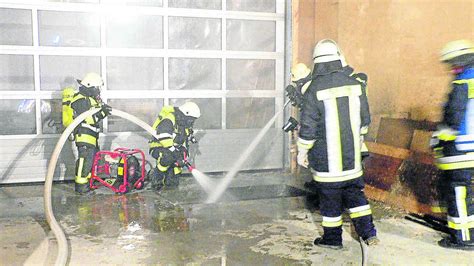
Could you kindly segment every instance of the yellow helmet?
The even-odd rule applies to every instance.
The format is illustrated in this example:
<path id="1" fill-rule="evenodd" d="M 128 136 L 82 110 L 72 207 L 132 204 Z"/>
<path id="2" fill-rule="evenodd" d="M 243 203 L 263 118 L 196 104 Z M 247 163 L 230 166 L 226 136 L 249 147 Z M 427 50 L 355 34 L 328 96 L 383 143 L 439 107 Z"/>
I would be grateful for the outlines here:
<path id="1" fill-rule="evenodd" d="M 440 61 L 445 62 L 465 54 L 474 54 L 474 47 L 473 43 L 468 40 L 458 40 L 447 43 L 441 51 Z"/>
<path id="2" fill-rule="evenodd" d="M 196 103 L 192 102 L 188 101 L 190 102 L 186 102 L 177 108 L 186 116 L 197 118 L 199 118 L 201 114 L 200 109 Z"/>
<path id="3" fill-rule="evenodd" d="M 306 65 L 302 63 L 298 63 L 291 68 L 291 81 L 294 82 L 306 77 L 311 73 L 311 71 Z"/>
<path id="4" fill-rule="evenodd" d="M 88 88 L 92 87 L 96 87 L 103 86 L 103 81 L 101 77 L 101 76 L 96 73 L 90 72 L 91 73 L 87 73 L 83 79 L 79 81 L 78 82 L 82 85 Z"/>

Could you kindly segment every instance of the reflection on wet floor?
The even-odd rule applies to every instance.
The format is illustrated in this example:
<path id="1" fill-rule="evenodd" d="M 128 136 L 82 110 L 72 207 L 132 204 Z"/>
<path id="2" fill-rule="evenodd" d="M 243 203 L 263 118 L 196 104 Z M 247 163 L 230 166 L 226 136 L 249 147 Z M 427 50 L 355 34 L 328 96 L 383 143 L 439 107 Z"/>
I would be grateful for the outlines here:
<path id="1" fill-rule="evenodd" d="M 120 195 L 103 193 L 103 189 L 99 189 L 95 194 L 84 196 L 72 194 L 53 199 L 53 204 L 56 217 L 65 222 L 72 222 L 72 234 L 96 236 L 105 235 L 113 236 L 118 234 L 120 228 L 125 228 L 133 222 L 154 232 L 169 231 L 173 232 L 188 231 L 190 227 L 190 220 L 192 216 L 193 205 L 202 205 L 207 195 L 201 191 L 183 190 L 175 189 L 158 192 L 147 190 Z M 250 200 L 285 198 L 310 195 L 311 193 L 291 186 L 283 185 L 265 185 L 261 186 L 233 187 L 229 189 L 228 193 L 220 202 L 234 202 Z"/>
<path id="2" fill-rule="evenodd" d="M 316 263 L 326 265 L 359 264 L 360 247 L 352 232 L 349 216 L 344 216 L 344 248 L 342 252 L 324 251 L 313 246 L 312 242 L 321 232 L 317 195 L 302 185 L 294 185 L 288 176 L 277 171 L 255 174 L 243 174 L 234 180 L 232 185 L 216 204 L 204 204 L 208 194 L 189 176 L 183 179 L 178 188 L 157 192 L 149 189 L 118 195 L 105 188 L 98 189 L 92 195 L 82 196 L 73 193 L 73 183 L 56 183 L 53 187 L 53 206 L 55 215 L 67 235 L 70 250 L 69 265 L 123 264 L 220 265 L 287 265 Z M 30 263 L 47 264 L 54 262 L 56 249 L 43 213 L 42 185 L 0 187 L 0 256 L 6 265 Z M 437 248 L 435 243 L 440 237 L 439 232 L 402 219 L 404 215 L 375 202 L 373 210 L 385 251 L 372 253 L 374 263 L 385 264 L 396 261 L 398 252 L 405 247 L 407 254 L 412 251 L 411 246 L 414 242 L 422 256 L 417 259 L 422 263 L 431 263 L 424 254 L 437 254 L 438 258 L 435 262 L 441 262 L 453 254 Z M 33 256 L 33 254 L 48 256 L 48 260 Z M 45 241 L 50 244 L 39 252 Z M 410 262 L 402 259 L 401 264 Z M 464 262 L 460 256 L 459 264 Z"/>

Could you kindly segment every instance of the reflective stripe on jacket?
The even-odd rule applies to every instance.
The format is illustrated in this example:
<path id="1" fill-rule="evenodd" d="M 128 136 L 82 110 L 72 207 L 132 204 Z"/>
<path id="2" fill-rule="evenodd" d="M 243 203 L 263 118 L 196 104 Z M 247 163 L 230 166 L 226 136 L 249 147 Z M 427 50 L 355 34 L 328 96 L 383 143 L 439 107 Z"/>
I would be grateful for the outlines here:
<path id="1" fill-rule="evenodd" d="M 315 141 L 308 156 L 315 180 L 319 182 L 342 182 L 360 177 L 363 173 L 361 165 L 361 144 L 360 140 L 361 128 L 370 125 L 370 114 L 364 85 L 360 82 L 344 73 L 339 60 L 315 65 L 313 76 L 313 81 L 305 94 L 305 103 L 301 116 L 301 128 L 299 134 L 300 139 L 307 142 Z"/>
<path id="2" fill-rule="evenodd" d="M 83 144 L 90 145 L 97 147 L 98 145 L 97 141 L 100 131 L 99 120 L 96 115 L 92 115 L 87 117 L 74 131 L 76 144 L 79 145 Z M 74 118 L 87 111 L 91 109 L 100 107 L 100 104 L 92 97 L 88 97 L 80 93 L 76 93 L 71 102 L 71 106 L 74 111 Z"/>
<path id="3" fill-rule="evenodd" d="M 458 134 L 452 136 L 454 141 L 446 141 L 443 146 L 441 154 L 435 161 L 439 169 L 446 170 L 450 170 L 470 168 L 474 168 L 474 79 L 474 68 L 468 68 L 456 76 L 452 83 L 452 89 L 448 96 L 448 100 L 444 108 L 444 112 L 443 123 Z"/>
<path id="4" fill-rule="evenodd" d="M 156 132 L 158 138 L 153 138 L 150 142 L 150 150 L 154 148 L 169 148 L 175 145 L 183 145 L 187 148 L 187 138 L 189 134 L 189 129 L 183 127 L 179 125 L 176 120 L 175 107 L 171 106 L 164 106 L 160 112 L 158 117 L 155 121 L 152 127 Z"/>

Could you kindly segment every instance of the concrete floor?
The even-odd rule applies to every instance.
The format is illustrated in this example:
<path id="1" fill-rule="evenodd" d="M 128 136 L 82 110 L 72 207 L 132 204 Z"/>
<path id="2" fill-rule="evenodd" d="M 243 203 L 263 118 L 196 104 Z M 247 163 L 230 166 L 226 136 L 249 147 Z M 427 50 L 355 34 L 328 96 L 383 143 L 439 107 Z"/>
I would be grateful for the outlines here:
<path id="1" fill-rule="evenodd" d="M 53 204 L 56 217 L 64 229 L 69 241 L 69 265 L 121 264 L 198 265 L 307 265 L 313 264 L 332 265 L 361 265 L 361 248 L 355 237 L 347 216 L 344 223 L 344 249 L 339 251 L 328 250 L 313 246 L 312 241 L 323 232 L 320 225 L 321 217 L 314 205 L 314 195 L 302 187 L 303 179 L 295 179 L 281 171 L 239 174 L 221 200 L 215 204 L 203 204 L 206 194 L 191 176 L 184 177 L 179 188 L 158 193 L 148 189 L 118 196 L 103 188 L 88 196 L 79 196 L 74 193 L 72 183 L 53 185 Z M 57 246 L 43 214 L 43 185 L 0 187 L 0 265 L 52 264 L 56 258 Z M 372 203 L 381 245 L 369 249 L 369 265 L 394 265 L 421 264 L 425 265 L 454 264 L 473 265 L 474 252 L 451 250 L 438 247 L 436 242 L 445 235 L 428 227 L 404 219 L 405 214 L 378 203 Z"/>

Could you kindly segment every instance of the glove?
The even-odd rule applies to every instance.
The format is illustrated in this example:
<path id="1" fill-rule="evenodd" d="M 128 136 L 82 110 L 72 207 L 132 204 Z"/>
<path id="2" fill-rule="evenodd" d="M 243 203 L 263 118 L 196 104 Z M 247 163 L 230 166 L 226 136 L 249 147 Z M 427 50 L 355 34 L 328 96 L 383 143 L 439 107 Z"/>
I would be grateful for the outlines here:
<path id="1" fill-rule="evenodd" d="M 188 141 L 194 144 L 198 143 L 197 142 L 197 141 L 194 135 L 194 130 L 191 128 L 189 128 L 189 134 L 187 138 Z"/>
<path id="2" fill-rule="evenodd" d="M 305 168 L 308 168 L 309 164 L 308 157 L 308 150 L 306 149 L 298 148 L 297 161 L 297 163 Z"/>
<path id="3" fill-rule="evenodd" d="M 112 110 L 112 107 L 106 104 L 104 104 L 101 106 L 101 110 L 105 115 L 106 116 L 110 115 Z"/>
<path id="4" fill-rule="evenodd" d="M 185 158 L 185 154 L 187 154 L 187 150 L 184 146 L 180 145 L 182 146 L 174 146 L 173 155 L 174 160 L 177 161 L 184 160 Z"/>

